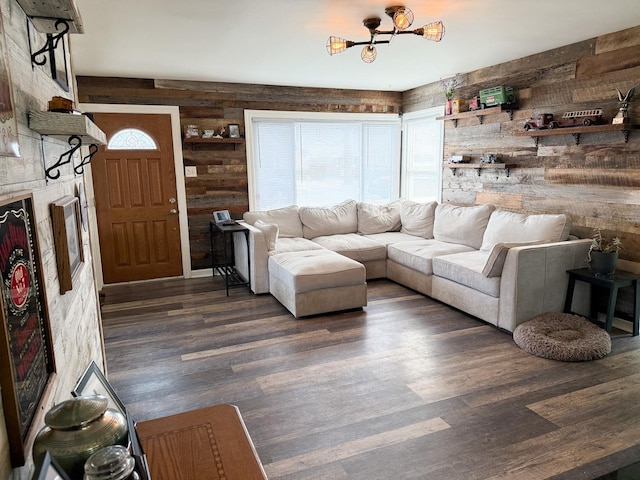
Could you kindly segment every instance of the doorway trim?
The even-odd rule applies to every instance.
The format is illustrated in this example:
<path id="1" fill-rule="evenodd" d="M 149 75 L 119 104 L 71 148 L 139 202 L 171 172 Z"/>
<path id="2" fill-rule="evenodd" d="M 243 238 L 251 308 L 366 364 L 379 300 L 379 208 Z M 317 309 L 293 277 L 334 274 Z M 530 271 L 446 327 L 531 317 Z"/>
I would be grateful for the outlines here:
<path id="1" fill-rule="evenodd" d="M 170 115 L 171 121 L 173 150 L 179 220 L 182 261 L 182 270 L 184 278 L 192 278 L 191 264 L 186 197 L 186 190 L 184 176 L 180 115 L 178 106 L 105 104 L 80 103 L 79 107 L 82 111 L 100 113 L 147 114 L 165 114 Z M 91 242 L 92 254 L 99 290 L 104 284 L 99 239 L 97 225 L 97 219 L 95 207 L 95 198 L 91 190 L 92 200 L 89 205 L 91 228 L 96 233 L 97 241 Z M 89 167 L 90 184 L 93 185 L 91 169 Z"/>

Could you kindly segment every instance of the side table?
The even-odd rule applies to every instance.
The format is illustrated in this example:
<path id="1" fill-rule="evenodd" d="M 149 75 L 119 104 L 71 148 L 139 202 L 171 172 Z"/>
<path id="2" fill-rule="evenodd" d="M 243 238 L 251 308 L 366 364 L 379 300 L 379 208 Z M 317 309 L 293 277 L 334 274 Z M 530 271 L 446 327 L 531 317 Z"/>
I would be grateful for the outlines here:
<path id="1" fill-rule="evenodd" d="M 592 273 L 588 268 L 582 268 L 566 271 L 569 275 L 569 281 L 567 293 L 565 301 L 564 312 L 571 313 L 572 304 L 575 284 L 576 280 L 588 283 L 591 287 L 595 286 L 604 288 L 608 290 L 608 296 L 605 327 L 606 332 L 610 332 L 614 315 L 618 292 L 619 288 L 630 286 L 634 289 L 634 305 L 633 314 L 630 319 L 633 323 L 633 336 L 638 336 L 640 328 L 640 285 L 638 281 L 640 278 L 640 274 L 625 271 L 617 270 L 614 274 L 605 276 Z M 591 308 L 590 315 L 594 321 L 597 317 L 597 302 L 593 294 L 591 297 Z"/>
<path id="2" fill-rule="evenodd" d="M 243 279 L 237 271 L 235 266 L 234 257 L 234 243 L 233 234 L 239 232 L 243 232 L 248 249 L 249 243 L 249 229 L 240 223 L 225 225 L 216 224 L 212 219 L 210 222 L 210 235 L 213 276 L 217 272 L 225 278 L 226 294 L 229 297 L 229 287 L 246 286 L 250 287 L 250 280 L 251 273 L 250 264 L 248 265 L 247 274 L 248 279 Z M 222 241 L 223 263 L 216 263 L 215 255 L 216 249 L 216 233 L 220 234 Z M 249 256 L 247 261 L 250 262 Z"/>

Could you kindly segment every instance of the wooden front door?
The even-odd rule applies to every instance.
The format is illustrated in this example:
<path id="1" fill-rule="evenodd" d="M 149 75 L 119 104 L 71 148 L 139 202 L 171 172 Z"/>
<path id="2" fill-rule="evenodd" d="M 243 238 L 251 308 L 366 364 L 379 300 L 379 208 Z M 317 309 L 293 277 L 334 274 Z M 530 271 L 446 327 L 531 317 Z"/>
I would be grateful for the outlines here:
<path id="1" fill-rule="evenodd" d="M 178 276 L 182 274 L 182 265 L 179 222 L 170 115 L 154 114 L 128 114 L 103 113 L 94 115 L 95 122 L 106 134 L 108 141 L 125 129 L 135 129 L 130 137 L 124 137 L 124 146 L 128 148 L 127 138 L 131 139 L 132 149 L 115 149 L 102 146 L 91 161 L 97 216 L 104 283 L 112 283 Z M 150 148 L 136 141 L 135 131 L 142 131 L 152 139 Z"/>

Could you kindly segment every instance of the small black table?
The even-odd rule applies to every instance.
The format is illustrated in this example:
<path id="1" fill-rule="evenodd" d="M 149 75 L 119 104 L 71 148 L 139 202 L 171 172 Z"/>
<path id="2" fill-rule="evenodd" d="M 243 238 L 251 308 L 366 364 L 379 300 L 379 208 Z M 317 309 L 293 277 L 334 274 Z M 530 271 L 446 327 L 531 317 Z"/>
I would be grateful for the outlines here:
<path id="1" fill-rule="evenodd" d="M 250 287 L 250 280 L 251 272 L 249 255 L 247 255 L 248 262 L 247 275 L 247 280 L 243 279 L 237 271 L 235 265 L 234 245 L 233 234 L 239 232 L 245 233 L 244 234 L 248 250 L 249 244 L 249 229 L 241 223 L 237 223 L 226 225 L 219 224 L 211 220 L 210 225 L 211 252 L 213 275 L 217 272 L 225 278 L 226 295 L 229 296 L 229 287 L 246 286 Z M 216 233 L 219 233 L 222 239 L 223 263 L 216 263 L 215 255 L 216 249 Z"/>
<path id="2" fill-rule="evenodd" d="M 569 281 L 567 293 L 565 301 L 564 312 L 571 313 L 574 290 L 576 280 L 585 282 L 593 286 L 605 288 L 608 290 L 608 297 L 605 326 L 607 332 L 611 331 L 612 324 L 617 298 L 619 288 L 630 286 L 634 289 L 634 307 L 633 314 L 630 320 L 633 322 L 633 336 L 638 336 L 640 328 L 640 285 L 638 281 L 640 278 L 640 274 L 618 270 L 613 275 L 596 275 L 587 268 L 582 268 L 566 271 L 569 275 Z M 597 317 L 597 302 L 592 293 L 591 298 L 591 309 L 590 314 L 594 322 Z M 626 318 L 620 315 L 621 318 Z"/>

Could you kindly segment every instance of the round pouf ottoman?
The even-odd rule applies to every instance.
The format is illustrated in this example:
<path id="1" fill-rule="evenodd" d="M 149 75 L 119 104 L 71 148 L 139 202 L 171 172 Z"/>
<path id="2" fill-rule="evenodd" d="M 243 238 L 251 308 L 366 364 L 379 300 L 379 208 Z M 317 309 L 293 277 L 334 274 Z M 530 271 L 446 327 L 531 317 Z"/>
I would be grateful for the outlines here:
<path id="1" fill-rule="evenodd" d="M 555 312 L 547 312 L 517 326 L 513 333 L 513 339 L 520 348 L 530 354 L 545 358 L 566 361 L 585 361 L 599 359 L 611 352 L 611 339 L 609 333 L 580 316 L 571 314 Z"/>

